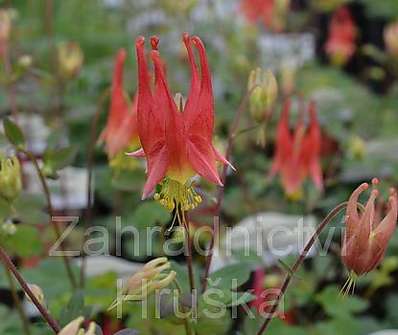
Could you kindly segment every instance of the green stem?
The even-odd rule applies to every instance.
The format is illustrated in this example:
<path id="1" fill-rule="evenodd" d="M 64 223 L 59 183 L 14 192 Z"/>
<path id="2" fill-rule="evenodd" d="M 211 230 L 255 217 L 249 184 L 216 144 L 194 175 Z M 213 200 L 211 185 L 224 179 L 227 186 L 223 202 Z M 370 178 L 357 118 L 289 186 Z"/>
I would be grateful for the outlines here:
<path id="1" fill-rule="evenodd" d="M 33 164 L 38 175 L 40 180 L 41 184 L 47 203 L 50 223 L 54 230 L 57 240 L 61 239 L 62 234 L 57 222 L 53 221 L 54 214 L 54 210 L 52 204 L 51 196 L 49 188 L 45 177 L 40 167 L 36 158 L 30 151 L 22 149 L 18 149 L 26 155 Z M 65 249 L 62 242 L 60 246 L 62 253 L 62 257 L 68 277 L 70 281 L 72 288 L 76 288 L 77 284 L 73 273 L 69 258 L 66 254 Z"/>
<path id="2" fill-rule="evenodd" d="M 212 230 L 212 234 L 206 260 L 205 270 L 204 274 L 202 278 L 202 293 L 207 289 L 207 282 L 209 275 L 215 244 L 217 238 L 216 234 L 220 231 L 220 216 L 222 205 L 224 198 L 224 194 L 226 178 L 227 177 L 228 165 L 224 164 L 221 176 L 221 181 L 223 185 L 218 187 L 216 204 L 214 212 L 214 217 Z M 230 160 L 230 155 L 231 157 L 234 141 L 238 134 L 238 130 L 241 118 L 245 109 L 249 99 L 253 91 L 257 86 L 252 89 L 247 91 L 238 108 L 235 114 L 235 117 L 229 132 L 228 141 L 226 152 L 225 156 L 226 160 Z"/>
<path id="3" fill-rule="evenodd" d="M 180 209 L 176 208 L 178 209 L 176 209 L 179 222 L 183 224 L 185 232 L 186 242 L 185 244 L 186 248 L 186 260 L 190 285 L 191 293 L 194 291 L 195 287 L 194 273 L 193 269 L 192 252 L 192 240 L 190 234 L 190 230 L 189 219 L 187 222 L 186 217 L 186 213 L 182 210 L 180 215 Z M 181 220 L 180 216 L 181 214 L 182 218 Z"/>
<path id="4" fill-rule="evenodd" d="M 25 313 L 21 304 L 21 301 L 18 295 L 18 293 L 13 279 L 10 271 L 7 267 L 6 269 L 6 273 L 7 279 L 9 283 L 10 289 L 15 306 L 21 320 L 24 331 L 26 335 L 30 335 L 31 334 L 29 326 L 29 321 Z"/>
<path id="5" fill-rule="evenodd" d="M 92 189 L 93 182 L 94 152 L 97 136 L 97 131 L 99 119 L 102 111 L 102 107 L 105 100 L 109 94 L 109 89 L 106 89 L 101 95 L 98 101 L 98 105 L 94 116 L 91 123 L 90 135 L 89 144 L 87 151 L 87 171 L 88 175 L 86 188 L 87 190 L 87 207 L 85 215 L 85 222 L 86 226 L 90 226 L 92 218 L 92 201 L 93 203 L 92 194 L 93 190 Z M 80 286 L 83 288 L 85 284 L 86 256 L 84 252 L 84 245 L 86 241 L 86 233 L 84 235 L 81 247 L 82 262 L 80 268 Z"/>

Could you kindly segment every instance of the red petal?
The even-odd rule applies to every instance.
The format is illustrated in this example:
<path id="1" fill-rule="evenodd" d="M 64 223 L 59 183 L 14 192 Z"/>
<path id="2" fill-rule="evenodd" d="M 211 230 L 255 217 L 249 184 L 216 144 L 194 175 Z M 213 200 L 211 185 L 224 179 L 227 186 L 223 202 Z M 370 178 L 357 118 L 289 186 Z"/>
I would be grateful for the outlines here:
<path id="1" fill-rule="evenodd" d="M 289 128 L 289 120 L 290 100 L 287 100 L 284 105 L 279 123 L 278 124 L 276 138 L 275 153 L 273 162 L 270 173 L 270 177 L 274 176 L 278 171 L 280 171 L 285 162 L 291 158 L 293 149 L 293 138 Z"/>
<path id="2" fill-rule="evenodd" d="M 195 105 L 191 105 L 188 111 L 187 108 L 185 117 L 186 121 L 186 127 L 189 133 L 201 136 L 205 136 L 208 140 L 212 139 L 214 124 L 214 103 L 213 98 L 211 76 L 207 59 L 205 48 L 199 37 L 195 36 L 192 37 L 192 41 L 199 53 L 201 72 L 201 83 L 199 96 L 198 98 L 192 97 L 190 98 L 196 101 Z M 194 94 L 195 90 L 191 93 Z"/>
<path id="3" fill-rule="evenodd" d="M 137 91 L 138 101 L 137 111 L 138 129 L 140 139 L 143 149 L 147 155 L 153 151 L 160 141 L 164 141 L 165 132 L 165 128 L 163 120 L 162 111 L 156 108 L 151 91 L 149 80 L 149 76 L 144 50 L 144 37 L 139 37 L 136 42 L 136 48 L 138 64 L 138 93 Z"/>
<path id="4" fill-rule="evenodd" d="M 186 104 L 185 103 L 184 114 L 188 124 L 193 121 L 194 115 L 195 110 L 197 106 L 197 102 L 199 98 L 200 89 L 201 85 L 199 77 L 198 69 L 195 61 L 191 43 L 191 38 L 187 33 L 183 33 L 183 40 L 187 50 L 188 56 L 188 60 L 190 64 L 191 70 L 191 81 L 190 88 Z"/>
<path id="5" fill-rule="evenodd" d="M 222 183 L 218 174 L 215 164 L 215 157 L 213 149 L 211 143 L 208 142 L 206 138 L 198 136 L 191 136 L 188 145 L 188 156 L 193 168 L 197 173 L 211 182 L 222 186 Z"/>
<path id="6" fill-rule="evenodd" d="M 144 186 L 143 194 L 142 199 L 147 198 L 154 189 L 155 187 L 165 176 L 168 164 L 168 158 L 167 151 L 165 147 L 161 147 L 157 152 L 151 154 L 151 156 L 148 160 L 148 174 L 146 182 Z"/>
<path id="7" fill-rule="evenodd" d="M 171 168 L 181 171 L 186 167 L 188 160 L 186 149 L 186 138 L 183 121 L 183 114 L 177 110 L 175 103 L 170 94 L 165 76 L 161 59 L 157 51 L 152 51 L 151 54 L 155 67 L 156 93 L 155 100 L 157 108 L 162 108 L 164 114 L 166 126 L 165 135 L 167 149 L 169 157 L 169 164 Z"/>

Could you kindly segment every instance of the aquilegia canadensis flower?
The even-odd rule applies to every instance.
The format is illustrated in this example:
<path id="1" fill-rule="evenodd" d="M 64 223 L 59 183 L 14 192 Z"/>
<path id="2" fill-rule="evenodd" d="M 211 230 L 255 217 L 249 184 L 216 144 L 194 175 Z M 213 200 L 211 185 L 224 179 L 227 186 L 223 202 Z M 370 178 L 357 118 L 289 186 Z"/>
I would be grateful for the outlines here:
<path id="1" fill-rule="evenodd" d="M 300 116 L 294 132 L 291 132 L 289 125 L 289 119 L 290 101 L 286 101 L 284 105 L 281 117 L 278 125 L 276 139 L 276 152 L 270 174 L 272 177 L 278 172 L 281 178 L 281 182 L 287 196 L 293 199 L 300 197 L 302 184 L 306 177 L 310 176 L 316 187 L 321 191 L 323 187 L 323 181 L 320 163 L 321 137 L 321 133 L 316 111 L 315 104 L 311 102 L 308 108 L 309 120 L 309 127 L 305 127 L 302 116 Z"/>
<path id="2" fill-rule="evenodd" d="M 389 208 L 385 217 L 381 220 L 376 217 L 375 212 L 375 201 L 380 192 L 375 188 L 379 181 L 375 178 L 371 181 L 374 187 L 371 191 L 370 196 L 363 212 L 358 211 L 359 206 L 358 201 L 360 195 L 369 188 L 369 183 L 362 183 L 352 194 L 349 199 L 346 212 L 345 225 L 345 229 L 341 253 L 342 260 L 346 267 L 351 272 L 350 277 L 344 288 L 348 293 L 354 282 L 353 276 L 366 274 L 374 269 L 383 259 L 389 241 L 396 227 L 398 204 L 396 189 L 390 189 L 389 204 Z"/>
<path id="3" fill-rule="evenodd" d="M 123 86 L 123 70 L 126 57 L 126 51 L 122 48 L 118 53 L 115 60 L 115 64 L 112 82 L 110 108 L 106 127 L 99 138 L 105 142 L 105 146 L 109 159 L 114 159 L 117 154 L 122 153 L 130 147 L 138 148 L 139 144 L 139 140 L 137 126 L 137 102 L 135 97 L 132 103 L 129 104 L 126 93 Z"/>
<path id="4" fill-rule="evenodd" d="M 136 47 L 138 63 L 138 98 L 137 110 L 138 130 L 142 148 L 129 155 L 136 156 L 145 156 L 147 161 L 147 179 L 143 192 L 143 198 L 147 198 L 154 190 L 159 183 L 160 187 L 154 198 L 171 211 L 176 208 L 187 210 L 194 208 L 201 200 L 192 187 L 191 178 L 197 174 L 218 185 L 222 185 L 216 166 L 216 160 L 225 164 L 229 164 L 214 147 L 212 141 L 214 125 L 214 106 L 211 76 L 204 45 L 199 37 L 183 34 L 183 41 L 187 50 L 191 71 L 191 84 L 186 103 L 180 98 L 175 102 L 171 95 L 166 77 L 164 63 L 160 56 L 158 49 L 158 37 L 152 37 L 150 57 L 154 65 L 154 86 L 151 85 L 145 54 L 145 41 L 143 37 L 139 37 L 136 42 Z M 196 48 L 199 55 L 200 72 L 196 62 L 192 45 Z"/>
<path id="5" fill-rule="evenodd" d="M 340 66 L 347 63 L 353 55 L 356 49 L 355 41 L 357 34 L 357 29 L 351 15 L 347 7 L 342 7 L 333 14 L 329 27 L 329 36 L 325 46 L 325 50 L 332 62 L 336 65 Z"/>
<path id="6" fill-rule="evenodd" d="M 284 29 L 286 22 L 286 16 L 289 10 L 290 4 L 290 0 L 241 0 L 240 5 L 240 10 L 246 17 L 250 22 L 255 23 L 258 21 L 262 21 L 265 27 L 274 31 L 281 31 Z"/>

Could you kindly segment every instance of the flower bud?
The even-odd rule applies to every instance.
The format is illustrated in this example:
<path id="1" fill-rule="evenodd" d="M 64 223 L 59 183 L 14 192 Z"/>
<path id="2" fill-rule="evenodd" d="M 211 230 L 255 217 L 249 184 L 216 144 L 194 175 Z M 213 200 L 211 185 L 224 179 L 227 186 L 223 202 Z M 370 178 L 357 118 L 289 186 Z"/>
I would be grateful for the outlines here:
<path id="1" fill-rule="evenodd" d="M 20 164 L 18 158 L 16 156 L 9 158 L 2 158 L 0 161 L 0 196 L 6 200 L 11 202 L 17 198 L 22 188 Z"/>
<path id="2" fill-rule="evenodd" d="M 250 100 L 250 110 L 251 114 L 255 121 L 262 122 L 266 119 L 267 115 L 272 108 L 275 102 L 277 97 L 278 91 L 277 83 L 274 75 L 270 70 L 264 71 L 258 67 L 256 70 L 251 71 L 249 78 L 248 85 L 248 90 L 251 91 Z"/>
<path id="3" fill-rule="evenodd" d="M 375 201 L 378 196 L 379 192 L 376 188 L 378 181 L 375 177 L 372 181 L 374 187 L 371 192 L 369 199 L 362 214 L 358 212 L 359 205 L 358 201 L 359 195 L 369 188 L 369 183 L 362 183 L 352 194 L 348 201 L 346 213 L 346 228 L 344 234 L 341 255 L 343 262 L 350 271 L 356 275 L 362 275 L 371 271 L 380 264 L 383 258 L 389 242 L 395 230 L 396 226 L 398 207 L 397 192 L 393 189 L 390 190 L 389 203 L 389 208 L 386 216 L 382 219 L 377 218 L 375 214 Z"/>
<path id="4" fill-rule="evenodd" d="M 282 91 L 285 96 L 289 96 L 293 93 L 295 89 L 296 71 L 296 67 L 292 65 L 286 64 L 285 63 L 282 67 L 281 72 L 281 83 Z"/>
<path id="5" fill-rule="evenodd" d="M 11 31 L 12 15 L 10 10 L 9 10 L 4 9 L 0 10 L 0 56 L 3 56 L 6 49 L 7 49 L 10 33 Z"/>
<path id="6" fill-rule="evenodd" d="M 117 306 L 120 303 L 124 301 L 137 301 L 144 300 L 152 293 L 156 290 L 160 290 L 170 285 L 176 278 L 176 271 L 169 271 L 171 266 L 170 262 L 168 261 L 167 257 L 159 257 L 145 264 L 144 267 L 129 278 L 123 288 L 122 292 L 123 296 L 120 298 L 116 299 L 108 309 L 110 310 Z"/>
<path id="7" fill-rule="evenodd" d="M 366 153 L 366 149 L 364 140 L 358 136 L 355 136 L 350 139 L 348 146 L 348 149 L 351 157 L 359 160 L 363 159 Z"/>
<path id="8" fill-rule="evenodd" d="M 58 57 L 59 73 L 62 77 L 66 79 L 70 79 L 76 76 L 80 70 L 82 66 L 84 58 L 84 55 L 78 43 L 71 42 L 61 43 L 58 47 Z"/>
<path id="9" fill-rule="evenodd" d="M 29 68 L 32 64 L 32 57 L 29 55 L 22 55 L 18 60 L 18 65 L 23 68 L 25 69 Z"/>
<path id="10" fill-rule="evenodd" d="M 79 317 L 77 318 L 66 325 L 58 334 L 59 335 L 78 335 L 80 331 L 81 327 L 82 322 L 83 324 L 84 319 L 83 317 Z"/>
<path id="11" fill-rule="evenodd" d="M 387 51 L 390 55 L 394 57 L 398 57 L 398 22 L 395 22 L 388 25 L 387 26 L 384 30 L 384 40 L 386 47 Z"/>
<path id="12" fill-rule="evenodd" d="M 42 290 L 38 285 L 34 284 L 28 284 L 29 287 L 32 292 L 36 298 L 40 303 L 40 304 L 44 305 L 45 300 L 43 291 Z M 26 296 L 28 300 L 32 302 L 31 298 L 25 293 Z"/>
<path id="13" fill-rule="evenodd" d="M 8 220 L 1 225 L 0 226 L 1 231 L 0 235 L 2 233 L 6 235 L 10 236 L 14 235 L 17 231 L 17 226 L 10 220 Z"/>
<path id="14" fill-rule="evenodd" d="M 95 335 L 96 333 L 96 326 L 95 322 L 90 322 L 90 323 L 88 327 L 86 332 L 84 328 L 81 328 L 82 323 L 84 322 L 84 318 L 81 316 L 72 321 L 63 328 L 58 334 L 59 335 Z"/>

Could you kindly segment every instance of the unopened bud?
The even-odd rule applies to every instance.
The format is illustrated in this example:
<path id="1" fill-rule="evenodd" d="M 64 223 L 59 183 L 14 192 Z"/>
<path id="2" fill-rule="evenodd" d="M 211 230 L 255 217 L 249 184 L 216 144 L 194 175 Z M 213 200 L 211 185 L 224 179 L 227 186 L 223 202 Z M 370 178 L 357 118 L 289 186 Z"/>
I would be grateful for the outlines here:
<path id="1" fill-rule="evenodd" d="M 0 228 L 2 232 L 3 233 L 10 236 L 15 234 L 17 230 L 17 227 L 12 221 L 8 220 L 0 226 Z"/>
<path id="2" fill-rule="evenodd" d="M 12 16 L 10 10 L 3 9 L 1 10 L 0 11 L 0 40 L 3 41 L 8 41 L 10 34 L 11 28 Z"/>
<path id="3" fill-rule="evenodd" d="M 37 300 L 43 305 L 45 301 L 44 294 L 42 290 L 38 285 L 34 284 L 28 284 L 29 287 L 32 292 Z M 27 299 L 32 302 L 31 298 L 27 295 L 26 294 Z"/>
<path id="4" fill-rule="evenodd" d="M 123 289 L 123 295 L 121 299 L 116 299 L 107 310 L 110 310 L 114 308 L 123 301 L 137 301 L 144 300 L 153 292 L 164 288 L 171 284 L 176 278 L 176 271 L 167 271 L 170 269 L 171 265 L 166 257 L 160 257 L 149 262 L 139 271 L 129 278 Z"/>
<path id="5" fill-rule="evenodd" d="M 18 65 L 23 68 L 29 68 L 32 64 L 32 57 L 29 55 L 22 55 L 18 60 Z"/>
<path id="6" fill-rule="evenodd" d="M 282 91 L 285 96 L 288 96 L 292 94 L 295 88 L 296 68 L 294 67 L 296 66 L 284 64 L 286 65 L 282 66 L 281 73 L 281 81 Z"/>
<path id="7" fill-rule="evenodd" d="M 360 160 L 363 159 L 366 153 L 366 149 L 364 140 L 358 136 L 353 136 L 350 140 L 348 146 L 348 150 L 352 158 Z"/>
<path id="8" fill-rule="evenodd" d="M 70 42 L 66 43 L 61 43 L 58 47 L 58 59 L 59 71 L 60 75 L 66 79 L 74 78 L 78 73 L 83 65 L 84 55 L 78 43 Z"/>
<path id="9" fill-rule="evenodd" d="M 391 56 L 398 57 L 398 22 L 396 22 L 389 24 L 384 30 L 384 41 L 388 52 Z"/>
<path id="10" fill-rule="evenodd" d="M 258 122 L 263 122 L 269 112 L 272 108 L 276 100 L 278 92 L 278 88 L 276 80 L 274 75 L 270 70 L 264 71 L 258 68 L 250 73 L 248 84 L 248 90 L 251 91 L 250 100 L 250 111 L 253 118 Z"/>
<path id="11" fill-rule="evenodd" d="M 0 161 L 0 196 L 10 202 L 11 202 L 17 198 L 22 188 L 20 164 L 18 158 L 15 156 L 11 158 L 2 158 Z"/>
<path id="12" fill-rule="evenodd" d="M 78 335 L 80 331 L 81 325 L 83 323 L 84 319 L 83 317 L 79 317 L 77 318 L 66 325 L 58 334 L 59 335 Z"/>

